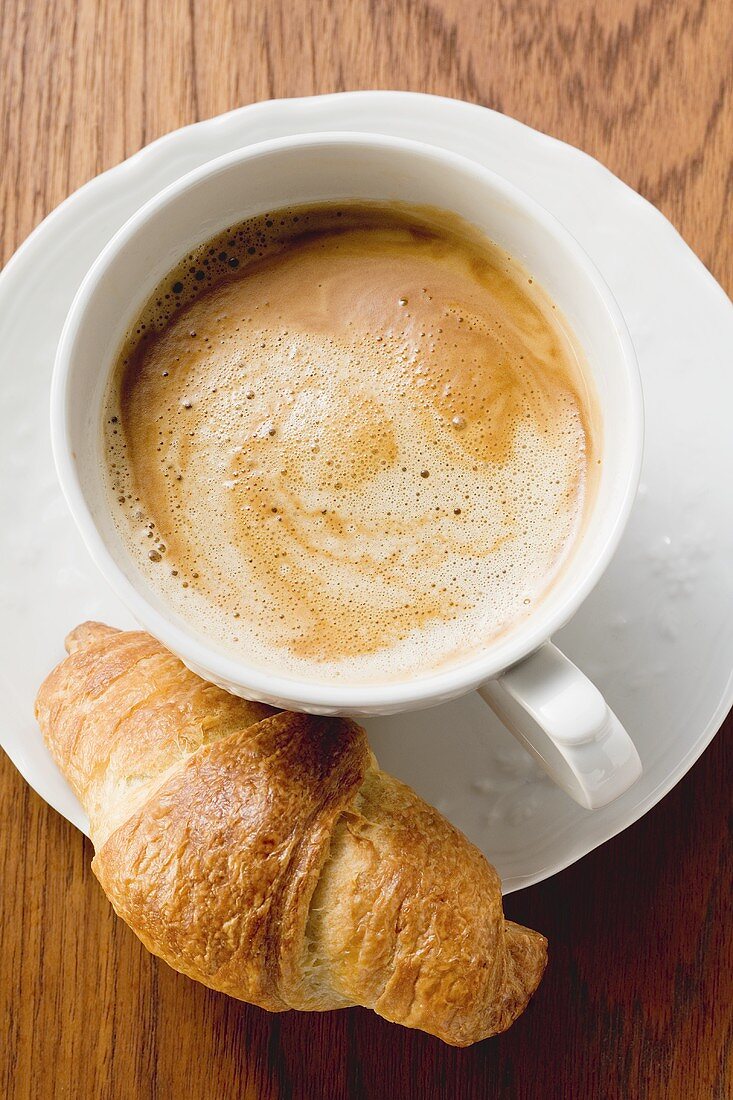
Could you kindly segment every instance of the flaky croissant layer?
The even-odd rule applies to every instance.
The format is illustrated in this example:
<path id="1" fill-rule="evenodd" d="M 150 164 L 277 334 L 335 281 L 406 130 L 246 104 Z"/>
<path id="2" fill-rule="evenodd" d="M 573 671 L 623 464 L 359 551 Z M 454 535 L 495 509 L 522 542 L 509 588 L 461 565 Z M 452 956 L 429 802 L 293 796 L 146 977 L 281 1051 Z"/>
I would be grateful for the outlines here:
<path id="1" fill-rule="evenodd" d="M 115 909 L 149 949 L 179 971 L 215 989 L 270 1010 L 324 1010 L 363 1004 L 390 1020 L 431 1033 L 461 1047 L 506 1029 L 523 1010 L 545 970 L 546 942 L 541 935 L 504 920 L 499 877 L 483 856 L 463 835 L 405 785 L 378 769 L 363 730 L 351 721 L 283 712 L 235 697 L 201 680 L 149 635 L 86 622 L 67 637 L 68 656 L 49 676 L 38 693 L 35 711 L 49 749 L 87 811 L 95 850 L 93 869 Z"/>

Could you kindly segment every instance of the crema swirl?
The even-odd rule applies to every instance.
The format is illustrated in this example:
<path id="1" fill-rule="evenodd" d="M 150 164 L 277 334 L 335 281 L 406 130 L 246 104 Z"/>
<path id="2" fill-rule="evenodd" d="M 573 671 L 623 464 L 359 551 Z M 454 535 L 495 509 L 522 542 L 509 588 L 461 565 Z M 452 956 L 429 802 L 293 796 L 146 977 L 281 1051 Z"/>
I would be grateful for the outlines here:
<path id="1" fill-rule="evenodd" d="M 183 261 L 152 298 L 125 344 L 108 390 L 104 427 L 110 494 L 124 541 L 149 583 L 186 622 L 222 648 L 285 675 L 364 682 L 422 674 L 467 657 L 508 628 L 542 599 L 567 557 L 582 520 L 598 452 L 592 401 L 581 359 L 555 308 L 520 267 L 473 229 L 447 213 L 392 205 L 343 204 L 273 212 L 228 230 Z"/>

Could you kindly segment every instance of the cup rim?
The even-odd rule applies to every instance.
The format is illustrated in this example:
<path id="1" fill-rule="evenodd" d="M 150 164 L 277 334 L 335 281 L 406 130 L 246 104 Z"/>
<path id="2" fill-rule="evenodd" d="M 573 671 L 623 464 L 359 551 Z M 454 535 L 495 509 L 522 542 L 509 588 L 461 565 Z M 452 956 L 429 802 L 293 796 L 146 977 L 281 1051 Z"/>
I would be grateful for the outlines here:
<path id="1" fill-rule="evenodd" d="M 138 622 L 189 665 L 215 681 L 235 685 L 247 696 L 316 711 L 386 712 L 431 705 L 474 689 L 530 655 L 570 619 L 598 582 L 616 550 L 633 505 L 640 474 L 643 446 L 643 402 L 640 376 L 633 344 L 620 308 L 599 270 L 571 232 L 535 199 L 497 173 L 464 156 L 423 142 L 354 130 L 284 136 L 262 141 L 214 158 L 171 183 L 145 202 L 116 232 L 88 270 L 70 306 L 56 353 L 51 384 L 51 443 L 57 475 L 73 519 L 96 566 Z M 515 204 L 573 254 L 574 263 L 594 289 L 609 316 L 619 348 L 619 366 L 623 368 L 630 416 L 629 436 L 620 501 L 593 560 L 561 603 L 543 616 L 541 604 L 509 638 L 486 642 L 486 648 L 443 670 L 392 681 L 369 681 L 346 684 L 289 677 L 219 651 L 160 613 L 130 581 L 103 539 L 83 492 L 69 435 L 69 390 L 76 342 L 98 281 L 113 266 L 121 249 L 171 204 L 203 180 L 225 172 L 234 166 L 294 148 L 336 145 L 399 150 L 458 172 Z"/>

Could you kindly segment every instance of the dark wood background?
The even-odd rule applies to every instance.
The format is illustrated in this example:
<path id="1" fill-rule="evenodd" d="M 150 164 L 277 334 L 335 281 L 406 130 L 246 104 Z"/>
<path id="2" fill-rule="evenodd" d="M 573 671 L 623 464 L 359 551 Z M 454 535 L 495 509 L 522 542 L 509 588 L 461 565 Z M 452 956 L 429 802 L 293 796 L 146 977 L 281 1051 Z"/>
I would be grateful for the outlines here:
<path id="1" fill-rule="evenodd" d="M 490 1097 L 560 1100 L 722 1100 L 732 1095 L 731 1006 L 733 999 L 732 855 L 730 830 L 731 721 L 687 778 L 645 819 L 562 875 L 506 900 L 508 915 L 547 933 L 551 946 L 550 970 L 529 1009 L 508 1034 L 461 1052 L 384 1022 L 367 1011 L 273 1017 L 196 986 L 150 956 L 114 916 L 89 870 L 91 845 L 36 797 L 0 753 L 0 1091 L 13 1100 L 45 1098 L 245 1098 L 485 1100 Z M 728 0 L 391 0 L 77 0 L 3 0 L 0 39 L 2 259 L 7 259 L 36 223 L 73 189 L 169 129 L 263 98 L 377 87 L 436 92 L 488 105 L 585 148 L 663 209 L 729 292 L 733 284 L 733 242 L 730 225 L 733 188 L 733 13 Z"/>

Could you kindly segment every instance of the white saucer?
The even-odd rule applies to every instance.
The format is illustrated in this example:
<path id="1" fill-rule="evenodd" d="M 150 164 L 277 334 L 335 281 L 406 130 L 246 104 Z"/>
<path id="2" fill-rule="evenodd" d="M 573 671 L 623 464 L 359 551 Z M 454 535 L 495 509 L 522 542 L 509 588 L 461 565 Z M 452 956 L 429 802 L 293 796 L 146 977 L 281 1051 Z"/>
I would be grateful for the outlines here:
<path id="1" fill-rule="evenodd" d="M 222 153 L 262 139 L 290 133 L 329 130 L 363 130 L 412 137 L 453 149 L 488 165 L 532 194 L 575 234 L 603 272 L 625 313 L 639 356 L 646 401 L 647 441 L 640 493 L 622 545 L 602 582 L 558 640 L 565 651 L 593 678 L 636 741 L 645 775 L 624 797 L 602 810 L 588 814 L 544 778 L 475 694 L 440 708 L 366 723 L 382 766 L 407 780 L 467 833 L 498 866 L 507 892 L 552 875 L 637 820 L 681 778 L 709 743 L 733 702 L 733 437 L 729 421 L 733 395 L 733 308 L 724 293 L 662 215 L 590 157 L 500 114 L 456 101 L 405 93 L 363 92 L 262 103 L 171 133 L 76 192 L 36 229 L 0 275 L 0 387 L 3 415 L 0 431 L 0 681 L 4 701 L 0 743 L 36 792 L 83 830 L 84 814 L 47 755 L 33 717 L 34 692 L 49 669 L 62 655 L 62 636 L 79 621 L 95 617 L 123 627 L 133 623 L 97 573 L 78 538 L 56 483 L 49 444 L 48 393 L 55 348 L 68 307 L 89 265 L 116 229 L 149 197 L 186 171 Z"/>

